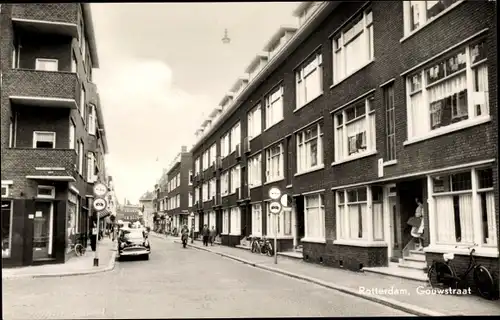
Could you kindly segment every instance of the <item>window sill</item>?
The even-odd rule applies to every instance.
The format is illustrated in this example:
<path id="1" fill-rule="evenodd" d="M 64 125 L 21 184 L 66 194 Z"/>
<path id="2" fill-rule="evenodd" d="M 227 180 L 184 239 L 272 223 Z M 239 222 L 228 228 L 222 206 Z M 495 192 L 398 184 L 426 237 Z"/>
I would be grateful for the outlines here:
<path id="1" fill-rule="evenodd" d="M 466 129 L 478 125 L 492 121 L 491 120 L 491 116 L 486 116 L 470 120 L 457 123 L 453 125 L 441 128 L 434 131 L 426 135 L 408 140 L 403 142 L 403 145 L 406 146 L 433 138 L 450 133 L 461 130 Z"/>
<path id="2" fill-rule="evenodd" d="M 261 132 L 258 133 L 254 136 L 251 137 L 250 141 L 254 141 L 253 140 L 261 135 Z"/>
<path id="3" fill-rule="evenodd" d="M 308 169 L 304 171 L 294 174 L 295 177 L 306 174 L 310 173 L 324 169 L 324 164 L 321 164 L 323 165 L 313 167 L 313 168 Z"/>
<path id="4" fill-rule="evenodd" d="M 350 74 L 344 78 L 335 83 L 334 83 L 330 86 L 330 90 L 339 85 L 343 82 L 350 78 L 352 76 L 366 67 L 376 61 L 374 60 L 376 59 L 372 59 L 365 64 L 360 67 Z"/>
<path id="5" fill-rule="evenodd" d="M 456 248 L 452 245 L 430 245 L 422 250 L 425 252 L 436 253 L 452 253 L 460 255 L 469 255 L 469 249 L 466 247 L 460 247 Z M 474 256 L 497 258 L 499 257 L 499 253 L 497 248 L 479 247 L 475 247 L 475 251 Z"/>
<path id="6" fill-rule="evenodd" d="M 252 234 L 248 237 L 250 238 L 254 238 L 255 236 L 255 238 L 262 237 L 262 234 L 260 233 L 254 233 L 256 234 Z"/>
<path id="7" fill-rule="evenodd" d="M 359 159 L 377 154 L 377 151 L 375 150 L 373 151 L 372 151 L 364 153 L 351 157 L 341 160 L 337 161 L 332 163 L 331 166 L 334 166 L 352 161 Z"/>
<path id="8" fill-rule="evenodd" d="M 389 160 L 391 161 L 387 161 L 383 163 L 383 167 L 385 167 L 395 165 L 398 163 L 397 160 Z"/>
<path id="9" fill-rule="evenodd" d="M 325 244 L 326 243 L 326 239 L 324 238 L 319 238 L 309 237 L 311 238 L 306 237 L 299 240 L 302 242 L 317 243 L 321 243 Z"/>
<path id="10" fill-rule="evenodd" d="M 342 239 L 338 239 L 340 240 L 335 240 L 334 239 L 333 244 L 350 246 L 363 247 L 387 247 L 387 243 L 386 243 L 382 241 L 370 241 L 356 240 Z"/>
<path id="11" fill-rule="evenodd" d="M 228 233 L 226 233 L 223 232 L 220 234 L 226 236 L 230 234 Z"/>
<path id="12" fill-rule="evenodd" d="M 221 197 L 225 197 L 229 196 L 229 194 L 221 194 Z"/>
<path id="13" fill-rule="evenodd" d="M 283 117 L 282 119 L 273 124 L 269 127 L 265 128 L 263 131 L 265 132 L 272 128 L 280 123 L 284 121 Z"/>
<path id="14" fill-rule="evenodd" d="M 256 185 L 253 185 L 248 188 L 250 189 L 254 189 L 262 186 L 261 182 L 260 184 Z"/>
<path id="15" fill-rule="evenodd" d="M 278 235 L 277 234 L 276 239 L 281 240 L 286 240 L 293 239 L 293 236 L 291 235 Z M 270 234 L 272 235 L 266 235 L 265 237 L 269 239 L 273 239 L 275 238 L 274 234 Z"/>
<path id="16" fill-rule="evenodd" d="M 312 99 L 301 106 L 298 107 L 293 110 L 294 113 L 300 110 L 309 105 L 314 101 L 321 97 L 324 93 L 323 90 L 320 94 L 313 98 Z"/>
<path id="17" fill-rule="evenodd" d="M 281 178 L 276 178 L 276 179 L 265 182 L 264 185 L 267 185 L 273 183 L 279 182 L 285 179 L 283 178 L 285 177 L 279 177 Z"/>
<path id="18" fill-rule="evenodd" d="M 229 233 L 230 236 L 241 236 L 241 233 Z"/>
<path id="19" fill-rule="evenodd" d="M 292 184 L 288 185 L 286 187 L 288 190 L 288 188 L 292 188 Z"/>
<path id="20" fill-rule="evenodd" d="M 443 16 L 462 3 L 466 1 L 464 0 L 455 3 L 443 11 L 441 12 L 423 25 L 416 29 L 410 32 L 410 33 L 399 40 L 401 44 L 402 43 L 416 34 L 421 30 L 423 29 L 434 22 L 434 21 L 439 20 L 439 18 Z"/>

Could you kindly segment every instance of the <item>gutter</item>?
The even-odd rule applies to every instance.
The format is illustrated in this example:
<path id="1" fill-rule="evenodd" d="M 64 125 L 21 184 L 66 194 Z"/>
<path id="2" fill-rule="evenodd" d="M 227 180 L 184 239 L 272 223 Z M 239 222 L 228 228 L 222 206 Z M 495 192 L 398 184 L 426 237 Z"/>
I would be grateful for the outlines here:
<path id="1" fill-rule="evenodd" d="M 95 34 L 92 16 L 90 5 L 90 3 L 81 3 L 84 22 L 86 31 L 85 34 L 87 38 L 87 42 L 89 45 L 91 57 L 93 68 L 99 68 L 99 63 L 97 50 Z"/>

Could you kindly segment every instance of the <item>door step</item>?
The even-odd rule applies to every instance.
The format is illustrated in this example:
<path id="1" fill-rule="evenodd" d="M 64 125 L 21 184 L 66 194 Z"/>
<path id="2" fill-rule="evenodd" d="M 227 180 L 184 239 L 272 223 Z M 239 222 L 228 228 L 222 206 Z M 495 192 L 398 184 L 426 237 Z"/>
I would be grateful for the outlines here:
<path id="1" fill-rule="evenodd" d="M 361 270 L 368 273 L 373 273 L 381 275 L 393 277 L 422 282 L 427 282 L 427 277 L 426 273 L 421 270 L 412 269 L 408 268 L 402 268 L 395 264 L 390 264 L 390 267 L 365 267 Z"/>
<path id="2" fill-rule="evenodd" d="M 302 252 L 292 251 L 287 251 L 283 252 L 279 252 L 277 253 L 278 255 L 283 257 L 295 259 L 299 259 L 301 260 L 303 259 L 303 255 Z"/>

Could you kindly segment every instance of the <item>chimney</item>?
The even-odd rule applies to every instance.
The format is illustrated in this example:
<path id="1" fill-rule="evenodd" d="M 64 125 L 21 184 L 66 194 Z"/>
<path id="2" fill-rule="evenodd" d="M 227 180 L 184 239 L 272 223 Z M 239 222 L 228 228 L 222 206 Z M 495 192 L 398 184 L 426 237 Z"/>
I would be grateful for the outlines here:
<path id="1" fill-rule="evenodd" d="M 187 147 L 188 146 L 182 146 L 181 148 L 181 152 L 188 152 Z"/>

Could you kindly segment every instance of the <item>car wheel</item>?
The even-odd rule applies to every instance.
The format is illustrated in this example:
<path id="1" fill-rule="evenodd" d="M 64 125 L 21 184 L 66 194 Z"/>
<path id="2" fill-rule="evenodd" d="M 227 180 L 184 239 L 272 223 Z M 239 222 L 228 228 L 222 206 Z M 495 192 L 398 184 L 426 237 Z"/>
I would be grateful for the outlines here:
<path id="1" fill-rule="evenodd" d="M 144 260 L 149 260 L 149 254 L 147 254 L 144 256 Z"/>

